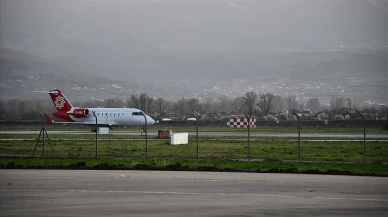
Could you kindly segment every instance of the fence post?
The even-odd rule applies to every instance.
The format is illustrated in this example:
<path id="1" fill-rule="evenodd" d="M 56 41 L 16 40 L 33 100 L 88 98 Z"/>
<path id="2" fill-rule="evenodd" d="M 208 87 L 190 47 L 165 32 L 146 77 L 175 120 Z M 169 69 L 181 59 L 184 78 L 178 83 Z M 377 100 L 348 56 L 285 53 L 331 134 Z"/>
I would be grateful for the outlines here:
<path id="1" fill-rule="evenodd" d="M 145 158 L 147 161 L 148 157 L 148 141 L 147 136 L 148 132 L 147 127 L 147 119 L 145 114 L 142 110 L 141 113 L 144 117 L 145 119 Z"/>
<path id="2" fill-rule="evenodd" d="M 95 111 L 92 112 L 95 118 L 96 123 L 95 125 L 96 129 L 95 127 L 96 141 L 96 159 L 98 159 L 98 128 L 97 117 L 95 113 Z"/>
<path id="3" fill-rule="evenodd" d="M 301 160 L 301 156 L 300 143 L 300 121 L 299 117 L 295 111 L 293 111 L 294 115 L 297 117 L 298 123 L 298 161 L 300 164 Z"/>
<path id="4" fill-rule="evenodd" d="M 247 117 L 248 121 L 248 162 L 250 162 L 250 117 L 248 117 L 248 116 L 244 111 L 244 115 Z"/>
<path id="5" fill-rule="evenodd" d="M 199 152 L 198 137 L 198 117 L 193 113 L 192 112 L 192 116 L 196 118 L 196 158 L 198 161 L 199 157 Z"/>
<path id="6" fill-rule="evenodd" d="M 367 161 L 366 160 L 366 121 L 363 115 L 357 110 L 356 110 L 362 118 L 364 122 L 364 132 L 363 130 L 364 134 L 364 163 L 365 165 Z"/>

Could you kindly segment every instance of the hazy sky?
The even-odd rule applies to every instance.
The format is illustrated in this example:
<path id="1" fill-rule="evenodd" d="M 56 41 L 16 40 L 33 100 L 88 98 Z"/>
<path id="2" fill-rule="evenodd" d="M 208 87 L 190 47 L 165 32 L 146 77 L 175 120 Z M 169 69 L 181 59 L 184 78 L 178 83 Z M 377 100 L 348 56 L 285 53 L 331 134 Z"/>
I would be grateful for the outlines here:
<path id="1" fill-rule="evenodd" d="M 132 78 L 136 81 L 146 81 L 150 75 L 173 72 L 172 76 L 183 77 L 192 75 L 196 70 L 184 70 L 196 68 L 209 74 L 213 73 L 217 76 L 232 66 L 238 68 L 240 64 L 253 67 L 260 55 L 269 55 L 273 52 L 288 50 L 297 51 L 305 49 L 330 49 L 350 46 L 367 46 L 375 48 L 383 48 L 388 45 L 388 2 L 384 0 L 254 0 L 250 1 L 232 0 L 104 0 L 0 0 L 1 35 L 0 42 L 1 47 L 23 50 L 29 53 L 61 61 L 78 61 L 82 64 L 87 65 L 97 74 L 121 75 Z"/>

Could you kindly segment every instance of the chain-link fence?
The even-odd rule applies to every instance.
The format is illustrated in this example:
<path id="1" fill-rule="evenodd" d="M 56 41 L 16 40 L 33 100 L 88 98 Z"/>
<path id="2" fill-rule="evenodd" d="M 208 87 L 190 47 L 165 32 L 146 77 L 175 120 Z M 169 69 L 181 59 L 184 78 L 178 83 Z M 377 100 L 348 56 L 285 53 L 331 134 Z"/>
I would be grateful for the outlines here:
<path id="1" fill-rule="evenodd" d="M 198 159 L 236 160 L 247 161 L 249 156 L 251 161 L 269 160 L 278 161 L 298 161 L 299 155 L 302 162 L 316 161 L 323 162 L 344 162 L 363 163 L 366 156 L 366 163 L 388 163 L 388 137 L 385 131 L 379 133 L 380 139 L 371 138 L 366 134 L 365 153 L 362 126 L 354 129 L 353 134 L 361 135 L 357 138 L 325 138 L 301 137 L 299 154 L 297 122 L 293 124 L 297 127 L 292 127 L 294 137 L 278 137 L 276 135 L 267 137 L 251 136 L 249 147 L 247 129 L 238 129 L 238 136 L 222 136 L 223 128 L 216 128 L 220 132 L 216 135 L 201 136 L 201 127 L 207 126 L 199 124 Z M 189 138 L 189 143 L 182 145 L 171 145 L 169 139 L 158 139 L 155 133 L 148 135 L 147 150 L 144 136 L 126 134 L 122 135 L 114 134 L 98 136 L 98 151 L 96 148 L 96 135 L 85 131 L 80 134 L 52 134 L 48 131 L 56 157 L 83 158 L 95 158 L 97 151 L 99 158 L 106 158 L 147 159 L 197 159 L 197 143 L 194 131 Z M 33 156 L 43 157 L 43 140 L 37 141 L 38 134 L 24 134 L 0 134 L 0 156 L 32 156 L 36 144 L 36 151 Z M 44 157 L 54 157 L 53 153 L 46 136 Z M 162 125 L 154 126 L 152 130 L 159 128 L 166 128 Z M 195 123 L 191 122 L 189 126 L 195 128 Z M 260 133 L 260 129 L 250 129 Z M 301 121 L 301 127 L 306 126 Z M 333 128 L 334 131 L 342 128 Z"/>
<path id="2" fill-rule="evenodd" d="M 195 136 L 190 136 L 189 143 L 182 145 L 171 145 L 169 139 L 158 139 L 154 136 L 148 138 L 147 151 L 146 155 L 145 142 L 144 139 L 130 139 L 116 138 L 113 136 L 109 138 L 99 138 L 98 143 L 98 158 L 114 158 L 145 159 L 147 154 L 148 159 L 162 158 L 161 159 L 197 159 L 197 145 Z M 364 144 L 362 140 L 326 140 L 302 139 L 300 151 L 301 161 L 340 162 L 355 162 L 360 163 L 364 162 Z M 298 143 L 297 138 L 268 138 L 257 137 L 251 138 L 250 145 L 250 161 L 267 160 L 292 161 L 298 161 Z M 198 142 L 198 159 L 205 159 L 232 160 L 239 160 L 244 161 L 248 160 L 248 146 L 247 139 L 239 138 L 201 138 L 201 135 Z M 83 139 L 81 134 L 72 138 L 54 139 L 51 140 L 53 148 L 57 157 L 84 158 L 96 158 L 96 150 L 95 139 L 91 138 Z M 35 147 L 36 140 L 32 139 L 1 140 L 0 152 L 2 156 L 31 156 Z M 388 163 L 388 142 L 385 140 L 371 140 L 366 142 L 367 151 L 366 154 L 367 163 Z M 43 157 L 43 144 L 40 140 L 36 149 L 35 156 L 39 157 Z M 47 140 L 45 143 L 45 157 L 54 157 Z"/>

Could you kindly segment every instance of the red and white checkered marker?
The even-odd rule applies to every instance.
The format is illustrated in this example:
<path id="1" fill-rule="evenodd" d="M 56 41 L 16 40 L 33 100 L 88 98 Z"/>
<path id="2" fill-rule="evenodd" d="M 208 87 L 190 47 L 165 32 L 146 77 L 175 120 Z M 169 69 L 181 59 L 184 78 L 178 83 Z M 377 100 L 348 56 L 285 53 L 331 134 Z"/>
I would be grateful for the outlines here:
<path id="1" fill-rule="evenodd" d="M 231 128 L 248 128 L 248 119 L 244 118 L 232 118 L 234 119 L 230 119 L 227 123 L 227 127 L 228 126 Z M 257 119 L 253 118 L 250 123 L 251 127 L 252 128 L 256 128 L 256 120 Z"/>

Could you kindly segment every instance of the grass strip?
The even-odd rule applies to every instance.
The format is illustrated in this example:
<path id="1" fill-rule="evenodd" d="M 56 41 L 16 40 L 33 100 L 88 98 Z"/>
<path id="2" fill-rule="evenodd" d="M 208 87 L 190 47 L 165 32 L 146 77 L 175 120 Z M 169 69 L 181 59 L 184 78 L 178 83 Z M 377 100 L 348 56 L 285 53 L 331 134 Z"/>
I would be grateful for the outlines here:
<path id="1" fill-rule="evenodd" d="M 301 132 L 304 133 L 363 133 L 363 125 L 357 126 L 318 126 L 305 126 L 301 125 Z M 287 133 L 297 133 L 298 129 L 297 126 L 259 126 L 256 128 L 252 128 L 250 132 L 280 133 L 278 132 Z M 148 127 L 149 132 L 156 132 L 160 129 L 168 129 L 174 132 L 196 132 L 195 122 L 191 125 L 187 126 L 172 126 L 156 124 Z M 46 129 L 49 131 L 80 131 L 91 132 L 92 126 L 72 125 L 46 125 Z M 225 126 L 199 126 L 199 132 L 247 132 L 247 128 L 233 128 L 227 127 L 225 121 Z M 26 125 L 20 124 L 18 125 L 0 124 L 0 131 L 11 131 L 34 130 L 38 131 L 41 129 L 41 125 L 37 124 Z M 386 134 L 388 131 L 383 129 L 382 126 L 367 126 L 366 131 L 367 134 Z M 123 127 L 115 127 L 111 130 L 112 132 L 119 131 L 131 131 L 140 132 L 142 127 L 135 127 L 131 128 Z"/>
<path id="2" fill-rule="evenodd" d="M 96 137 L 94 133 L 88 134 L 49 134 L 49 138 L 52 140 L 95 140 Z M 101 134 L 97 136 L 99 140 L 104 139 L 109 139 L 116 140 L 114 139 L 139 140 L 145 140 L 145 136 L 135 135 L 104 134 Z M 251 141 L 255 140 L 262 141 L 294 141 L 298 139 L 296 133 L 294 137 L 287 137 L 265 136 L 251 136 Z M 38 139 L 39 132 L 36 134 L 0 134 L 0 139 L 13 139 L 24 140 L 22 139 L 34 140 Z M 247 135 L 235 136 L 207 136 L 199 134 L 199 140 L 228 140 L 232 139 L 238 140 L 247 141 Z M 301 141 L 306 140 L 364 140 L 360 137 L 317 137 L 312 135 L 310 136 L 305 136 L 301 137 Z M 387 138 L 374 138 L 368 137 L 366 141 L 374 140 L 378 140 L 387 141 Z M 169 140 L 171 139 L 160 139 L 155 135 L 148 135 L 148 139 Z M 196 139 L 196 135 L 189 135 L 189 139 L 194 140 Z M 40 140 L 44 139 L 41 135 Z M 46 141 L 47 139 L 46 135 L 45 137 Z"/>
<path id="3" fill-rule="evenodd" d="M 301 161 L 342 162 L 351 162 L 358 163 L 363 162 L 363 141 L 357 141 L 353 142 L 347 141 L 303 141 L 301 145 Z M 232 140 L 200 140 L 199 145 L 199 158 L 211 160 L 247 160 L 248 146 L 246 141 Z M 250 155 L 251 159 L 260 160 L 287 160 L 294 161 L 298 160 L 298 145 L 297 141 L 287 141 L 283 140 L 265 141 L 252 140 L 250 144 Z M 98 144 L 98 155 L 102 158 L 112 158 L 143 159 L 145 156 L 145 142 L 141 140 L 100 140 Z M 196 140 L 190 140 L 188 145 L 171 146 L 168 140 L 150 140 L 148 143 L 148 158 L 163 159 L 196 159 Z M 53 145 L 57 157 L 80 158 L 93 158 L 95 155 L 95 140 L 55 140 Z M 33 152 L 36 142 L 32 140 L 23 140 L 19 141 L 0 141 L 0 152 L 1 156 L 31 156 Z M 380 164 L 388 162 L 388 143 L 381 141 L 368 141 L 367 146 L 367 163 L 373 163 Z M 40 141 L 36 150 L 35 156 L 39 157 L 43 156 L 43 152 L 42 141 Z M 51 148 L 46 140 L 44 157 L 52 157 Z"/>
<path id="4" fill-rule="evenodd" d="M 162 159 L 144 160 L 112 159 L 82 159 L 60 158 L 0 158 L 0 168 L 3 169 L 105 169 L 136 170 L 155 170 L 178 171 L 209 171 L 232 172 L 247 172 L 270 173 L 291 173 L 314 174 L 349 175 L 384 176 L 388 176 L 388 165 L 363 164 L 327 163 L 313 163 L 305 162 L 301 163 L 293 162 L 278 162 L 268 161 L 254 162 L 234 161 L 212 160 L 182 160 L 184 161 Z"/>

